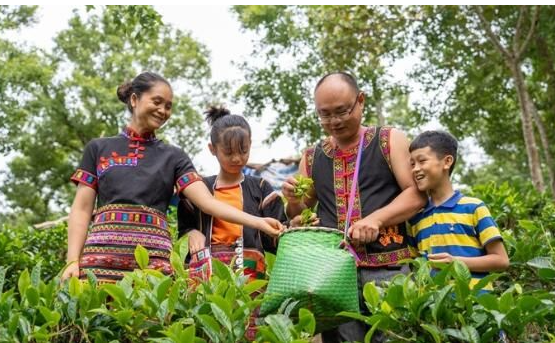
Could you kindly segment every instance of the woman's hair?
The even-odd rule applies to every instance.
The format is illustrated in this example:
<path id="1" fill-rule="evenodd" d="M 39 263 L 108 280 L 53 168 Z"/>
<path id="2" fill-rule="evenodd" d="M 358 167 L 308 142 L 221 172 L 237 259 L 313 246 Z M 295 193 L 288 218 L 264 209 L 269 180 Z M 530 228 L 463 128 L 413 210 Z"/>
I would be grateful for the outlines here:
<path id="1" fill-rule="evenodd" d="M 171 86 L 167 80 L 158 74 L 151 72 L 143 72 L 138 75 L 131 81 L 126 82 L 117 88 L 117 95 L 120 101 L 126 104 L 130 112 L 132 112 L 132 108 L 130 100 L 132 94 L 136 94 L 140 98 L 143 93 L 149 91 L 156 83 L 161 82 L 166 83 L 171 89 Z"/>
<path id="2" fill-rule="evenodd" d="M 206 120 L 211 126 L 210 140 L 213 146 L 217 146 L 223 144 L 225 149 L 231 150 L 232 147 L 238 147 L 242 153 L 246 153 L 248 150 L 248 145 L 245 145 L 245 141 L 250 143 L 251 135 L 251 130 L 250 126 L 243 116 L 231 114 L 229 110 L 223 107 L 210 106 L 209 109 L 204 112 L 206 116 Z"/>

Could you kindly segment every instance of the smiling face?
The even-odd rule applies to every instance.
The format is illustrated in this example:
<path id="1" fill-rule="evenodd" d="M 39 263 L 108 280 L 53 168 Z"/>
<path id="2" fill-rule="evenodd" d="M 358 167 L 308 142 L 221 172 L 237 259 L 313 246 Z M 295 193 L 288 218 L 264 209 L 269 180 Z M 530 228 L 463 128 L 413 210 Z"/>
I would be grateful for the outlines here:
<path id="1" fill-rule="evenodd" d="M 171 115 L 173 92 L 169 85 L 163 82 L 156 82 L 148 91 L 144 92 L 139 96 L 132 94 L 130 99 L 130 103 L 133 110 L 132 125 L 140 132 L 153 132 L 164 125 Z"/>
<path id="2" fill-rule="evenodd" d="M 364 95 L 355 91 L 350 85 L 338 76 L 329 76 L 316 90 L 314 96 L 316 111 L 323 129 L 327 133 L 336 139 L 340 143 L 344 142 L 347 143 L 357 139 L 362 116 L 362 111 L 364 104 Z"/>
<path id="3" fill-rule="evenodd" d="M 412 150 L 410 161 L 411 163 L 413 176 L 420 191 L 428 191 L 438 189 L 444 182 L 449 180 L 449 170 L 453 163 L 453 156 L 447 155 L 441 157 L 428 146 L 423 148 Z"/>

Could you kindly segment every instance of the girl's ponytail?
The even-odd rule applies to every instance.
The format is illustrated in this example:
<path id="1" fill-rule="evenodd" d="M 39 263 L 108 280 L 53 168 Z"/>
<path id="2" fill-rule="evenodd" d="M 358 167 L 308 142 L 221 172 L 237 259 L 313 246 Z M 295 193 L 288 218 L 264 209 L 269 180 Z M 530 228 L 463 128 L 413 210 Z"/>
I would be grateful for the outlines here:
<path id="1" fill-rule="evenodd" d="M 229 110 L 223 107 L 211 106 L 204 112 L 205 114 L 206 120 L 209 124 L 210 126 L 214 126 L 214 123 L 219 119 L 225 116 L 227 116 L 231 114 Z"/>

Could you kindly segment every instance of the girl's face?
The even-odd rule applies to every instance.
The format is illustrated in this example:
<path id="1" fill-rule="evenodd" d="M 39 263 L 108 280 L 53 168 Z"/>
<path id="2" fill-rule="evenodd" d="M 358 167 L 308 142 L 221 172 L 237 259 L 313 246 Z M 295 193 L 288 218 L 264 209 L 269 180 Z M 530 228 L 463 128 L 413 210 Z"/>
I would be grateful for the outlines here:
<path id="1" fill-rule="evenodd" d="M 148 91 L 143 93 L 140 97 L 133 93 L 130 100 L 133 111 L 133 116 L 132 121 L 141 131 L 152 132 L 162 127 L 171 115 L 173 93 L 171 88 L 164 82 L 156 82 Z"/>
<path id="2" fill-rule="evenodd" d="M 248 136 L 244 135 L 243 137 L 238 137 L 237 139 L 233 139 L 227 144 L 221 141 L 215 145 L 209 144 L 209 148 L 212 154 L 217 158 L 222 170 L 230 174 L 238 174 L 242 172 L 243 167 L 247 164 L 250 153 L 251 141 Z"/>

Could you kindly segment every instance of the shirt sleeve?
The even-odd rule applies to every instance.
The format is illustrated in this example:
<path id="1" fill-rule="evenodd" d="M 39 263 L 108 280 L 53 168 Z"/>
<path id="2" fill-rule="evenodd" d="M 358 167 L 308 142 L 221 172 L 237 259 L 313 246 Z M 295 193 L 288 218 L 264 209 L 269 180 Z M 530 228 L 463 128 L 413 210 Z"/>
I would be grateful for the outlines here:
<path id="1" fill-rule="evenodd" d="M 488 209 L 484 203 L 480 203 L 475 209 L 474 214 L 476 225 L 475 229 L 479 240 L 482 246 L 484 247 L 491 242 L 495 240 L 502 240 L 502 237 L 498 228 Z"/>
<path id="2" fill-rule="evenodd" d="M 175 180 L 176 192 L 179 194 L 191 184 L 197 181 L 201 181 L 202 179 L 196 170 L 191 160 L 187 154 L 181 150 L 176 148 L 178 152 L 177 155 L 177 162 L 175 166 Z"/>
<path id="3" fill-rule="evenodd" d="M 79 184 L 83 184 L 97 191 L 98 189 L 98 178 L 96 172 L 96 167 L 97 147 L 95 141 L 91 141 L 85 146 L 81 162 L 76 170 L 71 177 L 70 180 L 77 185 Z"/>

